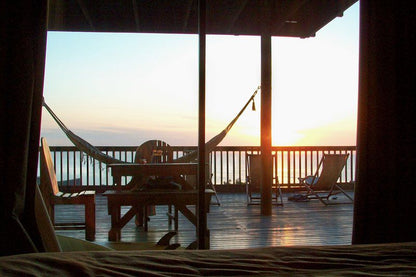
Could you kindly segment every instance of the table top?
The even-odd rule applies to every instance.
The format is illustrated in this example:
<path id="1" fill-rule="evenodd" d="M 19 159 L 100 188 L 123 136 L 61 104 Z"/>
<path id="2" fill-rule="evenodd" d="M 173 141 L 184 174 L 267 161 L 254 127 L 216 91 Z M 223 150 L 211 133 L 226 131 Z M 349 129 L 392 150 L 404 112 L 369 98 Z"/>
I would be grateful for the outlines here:
<path id="1" fill-rule="evenodd" d="M 110 190 L 103 193 L 103 195 L 107 197 L 118 196 L 125 196 L 127 195 L 132 196 L 153 195 L 151 196 L 164 195 L 197 195 L 198 191 L 199 190 L 167 190 L 156 189 L 152 190 L 139 191 L 131 190 L 121 190 L 123 191 Z M 205 194 L 209 195 L 213 195 L 214 191 L 211 189 L 205 189 Z"/>
<path id="2" fill-rule="evenodd" d="M 111 169 L 113 177 L 122 176 L 135 176 L 139 175 L 148 176 L 161 176 L 184 175 L 196 175 L 197 173 L 198 163 L 149 163 L 145 164 L 133 163 L 122 163 L 118 164 L 108 164 Z"/>
<path id="3" fill-rule="evenodd" d="M 180 206 L 187 205 L 196 205 L 198 200 L 198 194 L 197 190 L 182 191 L 182 190 L 150 190 L 146 191 L 106 191 L 103 195 L 107 197 L 108 203 L 108 208 L 111 210 L 114 206 L 125 206 L 141 204 L 142 205 L 176 205 Z M 207 189 L 205 192 L 204 197 L 207 205 L 209 205 L 211 196 L 215 194 L 213 190 Z"/>

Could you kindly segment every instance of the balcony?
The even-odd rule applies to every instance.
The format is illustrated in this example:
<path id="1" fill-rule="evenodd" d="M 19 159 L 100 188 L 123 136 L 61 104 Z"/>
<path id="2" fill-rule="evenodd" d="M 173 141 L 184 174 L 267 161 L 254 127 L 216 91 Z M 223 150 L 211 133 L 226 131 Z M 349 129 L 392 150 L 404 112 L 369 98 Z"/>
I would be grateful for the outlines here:
<path id="1" fill-rule="evenodd" d="M 274 180 L 279 180 L 283 193 L 284 207 L 273 206 L 272 216 L 261 216 L 259 206 L 247 206 L 244 192 L 246 179 L 246 163 L 248 154 L 259 154 L 259 147 L 219 146 L 210 155 L 210 168 L 213 175 L 212 180 L 217 190 L 221 205 L 217 206 L 213 197 L 208 218 L 208 228 L 210 229 L 211 249 L 232 249 L 274 246 L 305 245 L 342 245 L 351 243 L 353 208 L 351 204 L 326 207 L 318 201 L 302 202 L 290 202 L 287 198 L 300 190 L 298 178 L 314 173 L 323 153 L 350 153 L 348 162 L 339 180 L 345 187 L 350 188 L 349 194 L 353 195 L 353 186 L 355 178 L 356 148 L 351 146 L 311 147 L 273 147 L 273 168 Z M 110 217 L 107 213 L 107 200 L 100 192 L 113 188 L 111 173 L 105 164 L 101 164 L 82 154 L 74 147 L 52 146 L 51 149 L 58 180 L 63 191 L 75 191 L 83 189 L 96 190 L 98 194 L 96 200 L 97 227 L 96 242 L 105 246 L 108 242 L 108 232 L 110 228 Z M 150 217 L 149 228 L 147 232 L 135 226 L 133 220 L 122 229 L 122 242 L 147 241 L 155 242 L 174 227 L 168 224 L 167 215 L 168 208 L 164 206 L 157 206 L 155 215 Z M 179 232 L 171 241 L 186 246 L 196 239 L 195 227 L 184 217 L 179 215 Z M 83 206 L 56 206 L 56 220 L 60 222 L 83 217 Z M 106 153 L 124 161 L 133 161 L 136 147 L 98 147 Z M 174 158 L 179 157 L 197 148 L 182 146 L 173 146 Z M 63 234 L 84 239 L 84 230 L 59 230 L 57 234 Z M 127 207 L 122 209 L 122 213 L 127 212 Z M 125 177 L 124 184 L 130 180 Z"/>

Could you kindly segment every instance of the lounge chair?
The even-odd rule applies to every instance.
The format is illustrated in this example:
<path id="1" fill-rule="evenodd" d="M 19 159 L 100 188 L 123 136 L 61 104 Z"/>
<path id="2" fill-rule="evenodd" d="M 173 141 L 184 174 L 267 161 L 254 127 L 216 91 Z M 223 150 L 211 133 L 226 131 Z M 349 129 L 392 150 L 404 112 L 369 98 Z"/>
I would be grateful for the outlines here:
<path id="1" fill-rule="evenodd" d="M 352 197 L 340 187 L 337 183 L 342 171 L 345 166 L 349 156 L 348 152 L 347 154 L 324 154 L 318 165 L 316 172 L 314 175 L 307 176 L 303 178 L 299 178 L 300 183 L 307 191 L 306 195 L 308 199 L 319 199 L 324 205 L 337 204 L 353 203 Z M 347 202 L 330 201 L 330 197 L 340 193 L 343 193 L 349 201 Z"/>
<path id="2" fill-rule="evenodd" d="M 172 250 L 178 248 L 180 245 L 176 243 L 170 245 L 170 239 L 177 233 L 172 231 L 163 236 L 157 243 L 147 242 L 105 242 L 104 245 L 99 244 L 71 237 L 56 234 L 50 218 L 41 192 L 39 186 L 36 186 L 35 197 L 35 214 L 36 220 L 40 233 L 42 243 L 45 251 L 50 252 L 61 252 L 84 251 L 111 251 L 118 250 L 122 251 L 131 250 Z"/>
<path id="3" fill-rule="evenodd" d="M 55 230 L 64 229 L 86 229 L 86 240 L 95 240 L 95 191 L 86 191 L 78 193 L 64 193 L 60 192 L 57 184 L 56 177 L 49 148 L 45 138 L 41 138 L 41 160 L 40 164 L 41 168 L 41 181 L 40 185 L 36 187 L 35 200 L 35 209 L 36 219 L 41 235 L 43 244 L 46 251 L 58 252 L 62 251 L 66 252 L 73 251 L 97 251 L 120 250 L 172 250 L 181 246 L 177 243 L 170 244 L 171 238 L 175 236 L 176 232 L 171 231 L 164 235 L 157 243 L 149 242 L 137 242 L 133 243 L 119 242 L 107 242 L 104 246 L 87 241 L 65 236 L 55 234 Z M 54 223 L 54 204 L 72 204 L 85 205 L 85 223 L 66 223 L 62 225 Z"/>
<path id="4" fill-rule="evenodd" d="M 246 184 L 247 205 L 260 205 L 261 195 L 261 156 L 257 154 L 248 154 L 247 157 L 247 170 L 248 174 Z M 283 206 L 283 200 L 279 180 L 276 178 L 274 183 L 272 185 L 272 204 L 274 205 Z"/>
<path id="5" fill-rule="evenodd" d="M 52 159 L 49 147 L 45 138 L 41 138 L 40 169 L 40 188 L 52 223 L 56 229 L 85 229 L 86 240 L 95 240 L 96 225 L 95 222 L 95 191 L 90 191 L 86 190 L 74 193 L 65 193 L 60 191 L 58 186 Z M 68 222 L 60 224 L 55 222 L 54 213 L 54 209 L 55 205 L 84 205 L 85 209 L 85 222 Z"/>

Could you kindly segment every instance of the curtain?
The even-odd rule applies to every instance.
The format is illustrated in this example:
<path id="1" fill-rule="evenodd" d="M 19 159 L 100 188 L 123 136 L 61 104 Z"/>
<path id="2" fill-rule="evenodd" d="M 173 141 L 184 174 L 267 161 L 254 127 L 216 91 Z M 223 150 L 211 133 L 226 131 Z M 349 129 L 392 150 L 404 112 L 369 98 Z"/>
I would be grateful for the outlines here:
<path id="1" fill-rule="evenodd" d="M 36 182 L 40 130 L 41 108 L 45 60 L 47 21 L 47 0 L 24 0 L 20 1 L 0 1 L 0 59 L 1 125 L 1 134 L 2 140 L 0 166 L 0 185 L 1 189 L 0 198 L 0 255 L 7 255 L 32 252 L 43 251 L 43 248 L 35 220 L 34 211 L 34 198 Z"/>
<path id="2" fill-rule="evenodd" d="M 415 144 L 415 84 L 415 33 L 414 6 L 404 1 L 378 1 L 360 0 L 360 42 L 358 123 L 357 130 L 357 164 L 353 232 L 353 243 L 379 243 L 416 241 L 416 226 L 413 222 L 416 210 L 416 177 Z"/>

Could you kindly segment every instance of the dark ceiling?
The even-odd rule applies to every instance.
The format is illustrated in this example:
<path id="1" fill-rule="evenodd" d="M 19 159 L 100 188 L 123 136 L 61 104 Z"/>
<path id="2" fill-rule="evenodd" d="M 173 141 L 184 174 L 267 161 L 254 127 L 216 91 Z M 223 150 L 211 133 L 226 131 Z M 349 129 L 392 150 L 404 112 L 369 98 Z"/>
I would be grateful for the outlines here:
<path id="1" fill-rule="evenodd" d="M 121 32 L 167 33 L 198 34 L 197 9 L 197 0 L 50 0 L 48 30 L 54 31 Z M 343 12 L 358 0 L 207 0 L 207 34 L 258 35 L 269 33 L 273 36 L 308 37 L 312 36 L 325 25 L 338 16 L 342 16 Z M 266 24 L 268 15 L 270 15 L 270 24 Z"/>

